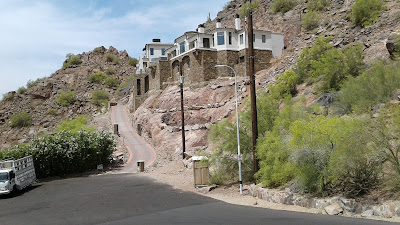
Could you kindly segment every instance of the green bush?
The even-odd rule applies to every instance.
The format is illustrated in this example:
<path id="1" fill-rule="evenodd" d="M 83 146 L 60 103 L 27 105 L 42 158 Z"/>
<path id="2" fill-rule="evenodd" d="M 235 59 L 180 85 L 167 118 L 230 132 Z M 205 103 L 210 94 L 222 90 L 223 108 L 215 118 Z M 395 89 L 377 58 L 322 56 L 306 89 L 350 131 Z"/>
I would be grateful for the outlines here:
<path id="1" fill-rule="evenodd" d="M 135 58 L 130 57 L 129 60 L 129 65 L 134 66 L 136 66 L 138 64 L 138 60 Z"/>
<path id="2" fill-rule="evenodd" d="M 277 13 L 278 12 L 285 13 L 291 10 L 297 5 L 297 1 L 295 0 L 273 0 L 271 7 L 272 11 L 273 12 Z"/>
<path id="3" fill-rule="evenodd" d="M 105 72 L 105 74 L 110 76 L 111 75 L 115 74 L 115 71 L 111 68 L 107 68 Z"/>
<path id="4" fill-rule="evenodd" d="M 53 176 L 63 176 L 72 173 L 82 172 L 95 169 L 98 164 L 108 165 L 110 162 L 110 157 L 115 149 L 115 141 L 111 134 L 104 132 L 91 132 L 82 130 L 76 133 L 72 133 L 68 131 L 62 131 L 52 136 L 47 136 L 35 139 L 30 144 L 24 145 L 19 145 L 1 152 L 0 156 L 2 159 L 9 158 L 20 158 L 25 156 L 32 155 L 34 160 L 35 170 L 37 177 L 41 178 Z"/>
<path id="5" fill-rule="evenodd" d="M 215 166 L 214 175 L 225 182 L 234 180 L 237 175 L 238 163 L 234 156 L 237 155 L 237 142 L 236 123 L 232 123 L 228 120 L 224 120 L 212 126 L 209 135 L 210 140 L 217 145 L 216 146 L 211 155 L 211 165 Z M 240 144 L 241 152 L 243 156 L 242 166 L 243 176 L 243 180 L 247 180 L 249 181 L 254 179 L 253 168 L 252 164 L 253 160 L 253 154 L 251 132 L 251 114 L 249 101 L 245 102 L 245 110 L 239 114 L 239 122 Z M 266 93 L 260 93 L 257 99 L 258 126 L 259 134 L 261 135 L 272 129 L 275 118 L 278 114 L 278 102 Z"/>
<path id="6" fill-rule="evenodd" d="M 46 77 L 42 77 L 44 78 L 39 78 L 33 81 L 32 80 L 28 80 L 27 84 L 26 85 L 27 88 L 29 89 L 35 86 L 39 83 L 46 80 L 48 78 Z"/>
<path id="7" fill-rule="evenodd" d="M 289 160 L 290 153 L 284 141 L 278 132 L 270 132 L 265 135 L 260 137 L 259 136 L 257 147 L 257 156 L 260 161 L 260 169 L 256 175 L 258 182 L 260 182 L 265 186 L 273 188 L 279 187 L 284 185 L 295 177 L 295 168 L 293 164 Z"/>
<path id="8" fill-rule="evenodd" d="M 303 28 L 307 30 L 311 30 L 319 27 L 320 23 L 320 18 L 319 14 L 315 11 L 311 10 L 312 11 L 307 12 L 304 16 L 301 22 Z"/>
<path id="9" fill-rule="evenodd" d="M 342 119 L 338 117 L 327 118 L 323 116 L 318 116 L 314 117 L 310 117 L 309 121 L 303 120 L 296 121 L 291 125 L 290 130 L 291 140 L 289 144 L 291 151 L 291 159 L 297 169 L 296 175 L 299 180 L 299 188 L 305 192 L 314 193 L 335 192 L 339 191 L 349 197 L 354 197 L 364 194 L 379 183 L 380 168 L 382 160 L 379 154 L 379 148 L 374 148 L 371 144 L 371 137 L 365 130 L 365 122 L 361 120 L 351 119 Z"/>
<path id="10" fill-rule="evenodd" d="M 23 86 L 19 88 L 18 87 L 17 93 L 20 94 L 24 94 L 27 90 L 27 88 Z"/>
<path id="11" fill-rule="evenodd" d="M 85 115 L 81 115 L 76 118 L 72 120 L 68 118 L 61 123 L 56 129 L 55 131 L 58 133 L 62 131 L 68 131 L 74 134 L 83 129 L 84 130 L 95 132 L 95 128 L 93 127 L 87 127 L 87 116 Z"/>
<path id="12" fill-rule="evenodd" d="M 114 64 L 118 64 L 120 63 L 120 59 L 116 56 L 109 54 L 107 54 L 106 57 L 106 61 L 109 62 L 113 62 Z"/>
<path id="13" fill-rule="evenodd" d="M 26 112 L 21 112 L 23 113 L 18 113 L 11 116 L 10 119 L 10 125 L 13 129 L 14 128 L 28 127 L 32 125 L 32 119 L 30 114 Z"/>
<path id="14" fill-rule="evenodd" d="M 351 19 L 353 22 L 355 24 L 363 27 L 371 25 L 375 23 L 378 19 L 379 15 L 382 11 L 384 7 L 383 1 L 379 0 L 356 0 L 354 4 L 352 6 Z"/>
<path id="15" fill-rule="evenodd" d="M 100 53 L 100 49 L 102 49 L 100 47 L 96 47 L 95 49 L 94 47 L 93 53 L 97 54 Z"/>
<path id="16" fill-rule="evenodd" d="M 109 98 L 109 96 L 107 92 L 103 90 L 95 90 L 92 95 L 92 99 L 91 101 L 94 105 L 99 106 L 103 105 L 107 105 Z"/>
<path id="17" fill-rule="evenodd" d="M 72 104 L 76 101 L 76 95 L 74 91 L 67 91 L 63 93 L 62 93 L 57 96 L 56 103 L 62 106 L 66 107 Z"/>
<path id="18" fill-rule="evenodd" d="M 289 94 L 291 95 L 295 95 L 296 93 L 296 86 L 298 82 L 298 77 L 296 73 L 291 70 L 286 70 L 285 73 L 284 73 L 276 78 L 276 83 L 273 85 L 269 87 L 271 94 L 272 97 L 279 100 Z"/>
<path id="19" fill-rule="evenodd" d="M 96 72 L 98 73 L 91 74 L 89 77 L 89 81 L 92 83 L 103 83 L 108 77 L 107 75 L 101 72 Z"/>
<path id="20" fill-rule="evenodd" d="M 315 83 L 315 87 L 318 92 L 328 92 L 332 90 L 339 90 L 343 82 L 350 76 L 358 76 L 361 72 L 364 66 L 363 61 L 363 48 L 362 44 L 355 44 L 351 45 L 345 49 L 339 49 L 335 48 L 329 43 L 330 39 L 322 37 L 317 39 L 313 47 L 309 48 L 304 48 L 302 53 L 299 58 L 295 70 L 299 77 L 299 82 L 306 80 L 308 83 Z"/>
<path id="21" fill-rule="evenodd" d="M 64 69 L 70 66 L 75 65 L 79 65 L 83 62 L 82 61 L 79 57 L 74 55 L 69 55 L 72 53 L 68 54 L 67 53 L 67 58 L 65 62 L 64 61 L 62 69 Z"/>
<path id="22" fill-rule="evenodd" d="M 260 161 L 260 170 L 256 173 L 257 180 L 265 186 L 273 188 L 285 185 L 288 181 L 293 180 L 296 174 L 293 163 L 291 163 L 289 159 L 290 155 L 289 147 L 287 143 L 290 141 L 289 128 L 294 121 L 306 118 L 308 118 L 303 106 L 295 106 L 296 102 L 293 101 L 289 94 L 283 101 L 284 108 L 280 110 L 279 114 L 274 121 L 274 126 L 271 132 L 267 132 L 266 134 L 259 137 L 257 145 L 257 156 Z"/>
<path id="23" fill-rule="evenodd" d="M 295 71 L 299 78 L 299 82 L 301 82 L 305 81 L 310 78 L 312 67 L 311 62 L 317 60 L 325 54 L 325 52 L 331 49 L 333 49 L 333 47 L 329 42 L 331 41 L 331 37 L 326 38 L 322 37 L 321 37 L 317 39 L 316 39 L 313 46 L 311 47 L 305 47 L 297 60 Z"/>
<path id="24" fill-rule="evenodd" d="M 15 92 L 10 92 L 3 94 L 2 102 L 3 101 L 9 101 L 13 100 L 15 96 Z"/>
<path id="25" fill-rule="evenodd" d="M 54 115 L 53 116 L 57 115 L 57 110 L 53 108 L 50 109 L 49 108 L 47 113 L 50 115 Z"/>
<path id="26" fill-rule="evenodd" d="M 120 82 L 119 81 L 118 79 L 112 77 L 108 77 L 105 81 L 105 85 L 110 88 L 113 88 L 118 86 Z"/>
<path id="27" fill-rule="evenodd" d="M 310 10 L 316 11 L 320 11 L 327 7 L 329 4 L 329 0 L 308 0 L 307 3 L 307 9 Z"/>
<path id="28" fill-rule="evenodd" d="M 339 100 L 339 105 L 347 111 L 359 111 L 368 110 L 371 106 L 389 101 L 400 87 L 400 65 L 396 64 L 384 65 L 384 62 L 377 62 L 367 71 L 360 76 L 351 78 L 344 83 L 338 98 Z"/>

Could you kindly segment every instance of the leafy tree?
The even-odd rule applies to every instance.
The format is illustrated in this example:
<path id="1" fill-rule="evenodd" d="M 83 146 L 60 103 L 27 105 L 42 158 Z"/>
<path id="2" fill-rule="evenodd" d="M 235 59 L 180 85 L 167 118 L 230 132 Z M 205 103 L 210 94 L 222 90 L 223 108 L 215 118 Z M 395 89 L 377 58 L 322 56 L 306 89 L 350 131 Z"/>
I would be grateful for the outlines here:
<path id="1" fill-rule="evenodd" d="M 93 132 L 81 130 L 76 133 L 72 133 L 69 131 L 61 131 L 54 135 L 48 135 L 44 137 L 34 139 L 30 144 L 18 145 L 6 150 L 0 152 L 0 159 L 11 158 L 20 158 L 25 156 L 32 155 L 33 157 L 35 167 L 35 171 L 38 178 L 42 178 L 52 176 L 64 176 L 71 173 L 83 172 L 89 170 L 95 169 L 98 164 L 108 165 L 110 162 L 110 157 L 114 150 L 116 145 L 113 137 L 111 134 L 104 132 Z"/>
<path id="2" fill-rule="evenodd" d="M 134 66 L 136 66 L 138 64 L 138 60 L 136 58 L 130 57 L 129 60 L 129 65 Z"/>
<path id="3" fill-rule="evenodd" d="M 327 38 L 321 37 L 317 39 L 316 39 L 313 46 L 311 48 L 307 47 L 303 48 L 303 50 L 297 61 L 297 65 L 296 66 L 295 71 L 299 78 L 299 82 L 300 82 L 304 81 L 310 77 L 310 71 L 312 70 L 312 66 L 311 63 L 316 60 L 317 60 L 327 51 L 334 48 L 333 47 L 330 43 L 331 39 L 330 37 Z"/>
<path id="4" fill-rule="evenodd" d="M 286 70 L 284 73 L 276 78 L 276 83 L 273 85 L 269 87 L 271 94 L 272 97 L 279 100 L 289 94 L 291 95 L 295 95 L 296 93 L 296 86 L 298 82 L 298 77 L 296 73 L 291 70 Z"/>
<path id="5" fill-rule="evenodd" d="M 27 88 L 23 86 L 19 88 L 18 87 L 17 93 L 20 94 L 24 94 L 27 90 Z"/>
<path id="6" fill-rule="evenodd" d="M 384 7 L 383 2 L 380 0 L 356 0 L 354 4 L 352 6 L 351 18 L 354 24 L 364 27 L 367 26 L 374 24 L 378 19 L 379 15 L 382 11 Z"/>
<path id="7" fill-rule="evenodd" d="M 360 76 L 352 78 L 345 82 L 338 97 L 339 101 L 339 105 L 347 111 L 358 111 L 367 110 L 373 105 L 386 102 L 390 100 L 395 92 L 400 88 L 400 65 L 394 64 L 384 65 L 382 61 L 376 63 L 367 71 Z"/>
<path id="8" fill-rule="evenodd" d="M 238 11 L 238 14 L 243 18 L 247 16 L 249 12 L 253 12 L 252 13 L 256 12 L 259 6 L 259 4 L 258 0 L 251 2 L 247 2 L 244 4 L 242 6 Z"/>

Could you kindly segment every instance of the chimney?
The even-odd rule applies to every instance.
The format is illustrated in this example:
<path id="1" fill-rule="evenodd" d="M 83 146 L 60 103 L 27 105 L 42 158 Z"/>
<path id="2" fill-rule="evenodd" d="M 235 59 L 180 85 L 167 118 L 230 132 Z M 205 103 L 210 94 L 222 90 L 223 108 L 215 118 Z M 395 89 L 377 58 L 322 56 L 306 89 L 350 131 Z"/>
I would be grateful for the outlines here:
<path id="1" fill-rule="evenodd" d="M 240 18 L 238 14 L 236 14 L 235 19 L 235 28 L 236 30 L 240 30 L 241 28 L 241 22 Z"/>
<path id="2" fill-rule="evenodd" d="M 216 28 L 221 28 L 221 19 L 218 18 L 216 24 Z"/>
<path id="3" fill-rule="evenodd" d="M 205 31 L 204 24 L 200 24 L 198 27 L 198 33 L 204 33 Z"/>
<path id="4" fill-rule="evenodd" d="M 161 39 L 153 39 L 153 43 L 160 43 L 161 41 Z"/>

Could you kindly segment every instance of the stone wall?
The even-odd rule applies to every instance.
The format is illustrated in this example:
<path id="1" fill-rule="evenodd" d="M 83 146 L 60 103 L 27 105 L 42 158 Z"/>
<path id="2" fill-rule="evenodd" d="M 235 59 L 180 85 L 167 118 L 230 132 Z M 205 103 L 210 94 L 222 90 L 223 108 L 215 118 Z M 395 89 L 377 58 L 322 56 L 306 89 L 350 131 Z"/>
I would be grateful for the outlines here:
<path id="1" fill-rule="evenodd" d="M 340 215 L 344 213 L 352 215 L 358 214 L 364 217 L 370 217 L 375 216 L 389 218 L 396 217 L 400 217 L 400 201 L 390 201 L 375 205 L 366 204 L 355 200 L 342 197 L 320 198 L 312 197 L 308 197 L 294 193 L 288 188 L 282 191 L 278 190 L 264 188 L 259 185 L 250 184 L 252 185 L 244 185 L 244 189 L 248 189 L 248 194 L 254 197 L 270 202 L 282 204 L 299 206 L 309 208 L 314 208 L 323 210 L 330 215 Z"/>

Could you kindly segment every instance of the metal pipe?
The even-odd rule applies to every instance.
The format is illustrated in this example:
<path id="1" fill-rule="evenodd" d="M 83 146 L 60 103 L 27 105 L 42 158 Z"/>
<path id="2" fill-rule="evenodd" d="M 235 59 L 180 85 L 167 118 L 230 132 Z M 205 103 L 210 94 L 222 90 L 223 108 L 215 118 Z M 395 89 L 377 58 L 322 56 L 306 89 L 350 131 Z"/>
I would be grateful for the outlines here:
<path id="1" fill-rule="evenodd" d="M 219 68 L 225 67 L 231 69 L 234 74 L 235 78 L 235 90 L 236 108 L 236 114 L 237 132 L 237 137 L 238 153 L 238 157 L 239 175 L 240 193 L 241 195 L 243 192 L 243 185 L 242 178 L 241 165 L 242 157 L 240 149 L 240 145 L 239 130 L 239 126 L 238 107 L 238 103 L 237 84 L 237 77 L 236 72 L 232 67 L 225 65 L 217 65 L 214 67 Z"/>

